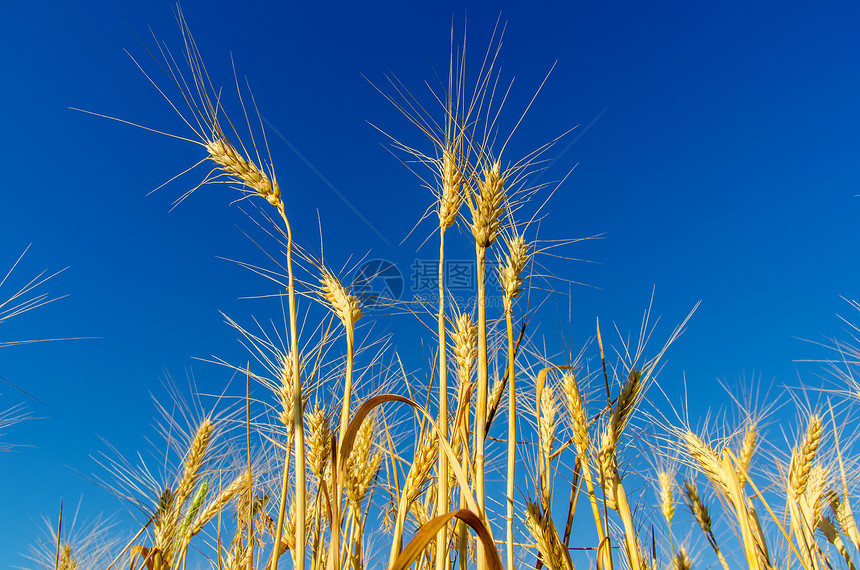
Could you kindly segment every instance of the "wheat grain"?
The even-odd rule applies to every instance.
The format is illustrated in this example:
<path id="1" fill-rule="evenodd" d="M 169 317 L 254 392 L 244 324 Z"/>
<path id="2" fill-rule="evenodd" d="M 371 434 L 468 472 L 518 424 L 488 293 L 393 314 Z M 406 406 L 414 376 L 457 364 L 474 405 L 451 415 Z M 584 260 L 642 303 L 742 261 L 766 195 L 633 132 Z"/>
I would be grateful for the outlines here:
<path id="1" fill-rule="evenodd" d="M 512 238 L 505 237 L 504 240 L 507 247 L 507 253 L 503 264 L 501 264 L 499 271 L 499 281 L 504 293 L 504 298 L 505 310 L 510 310 L 513 299 L 519 296 L 522 290 L 523 283 L 522 272 L 528 260 L 529 254 L 529 247 L 522 234 L 515 234 Z"/>
<path id="2" fill-rule="evenodd" d="M 203 143 L 209 155 L 209 159 L 216 163 L 222 171 L 234 177 L 239 182 L 254 190 L 258 195 L 264 198 L 273 206 L 277 206 L 281 198 L 281 192 L 278 183 L 263 171 L 252 161 L 244 157 L 229 140 L 222 136 L 217 136 Z"/>
<path id="3" fill-rule="evenodd" d="M 703 441 L 695 434 L 692 431 L 688 430 L 683 433 L 684 442 L 688 452 L 694 460 L 698 466 L 713 483 L 725 489 L 727 485 L 720 460 L 715 450 Z"/>
<path id="4" fill-rule="evenodd" d="M 693 482 L 684 480 L 684 487 L 690 509 L 693 515 L 703 532 L 709 535 L 712 531 L 712 523 L 708 508 L 702 501 L 697 488 Z"/>
<path id="5" fill-rule="evenodd" d="M 544 516 L 536 502 L 529 501 L 527 505 L 525 522 L 530 533 L 536 542 L 540 553 L 540 559 L 548 570 L 574 570 L 569 555 L 562 545 L 557 530 L 550 516 Z"/>
<path id="6" fill-rule="evenodd" d="M 565 397 L 565 401 L 573 432 L 574 443 L 579 453 L 580 457 L 585 457 L 591 444 L 588 428 L 588 420 L 586 404 L 582 396 L 574 373 L 570 371 L 566 371 L 562 378 L 562 386 Z"/>
<path id="7" fill-rule="evenodd" d="M 455 322 L 455 327 L 452 336 L 455 357 L 458 367 L 458 377 L 461 385 L 465 385 L 469 383 L 471 373 L 477 353 L 477 326 L 469 315 L 465 313 L 461 313 L 457 318 Z"/>
<path id="8" fill-rule="evenodd" d="M 364 497 L 365 488 L 362 483 L 369 478 L 367 472 L 371 469 L 370 460 L 370 452 L 373 439 L 375 420 L 371 415 L 363 421 L 356 435 L 355 441 L 348 458 L 344 475 L 347 497 L 351 507 L 356 510 L 360 510 L 360 504 Z"/>
<path id="9" fill-rule="evenodd" d="M 189 539 L 200 532 L 207 523 L 217 514 L 226 507 L 235 496 L 248 487 L 251 475 L 245 470 L 238 476 L 214 499 L 202 509 L 194 522 L 189 528 L 187 535 Z"/>
<path id="10" fill-rule="evenodd" d="M 72 547 L 67 543 L 62 546 L 62 547 L 58 565 L 57 566 L 58 570 L 78 570 L 79 566 L 75 558 L 72 554 Z"/>
<path id="11" fill-rule="evenodd" d="M 323 473 L 330 457 L 331 451 L 331 435 L 329 419 L 324 408 L 317 403 L 315 409 L 308 415 L 308 429 L 310 433 L 310 437 L 308 443 L 308 464 L 310 465 L 311 471 L 318 480 L 322 479 Z"/>
<path id="12" fill-rule="evenodd" d="M 807 430 L 799 448 L 793 448 L 790 467 L 789 481 L 790 487 L 796 498 L 801 497 L 806 488 L 822 434 L 822 426 L 821 419 L 816 413 L 810 417 Z"/>
<path id="13" fill-rule="evenodd" d="M 616 498 L 617 487 L 619 482 L 616 448 L 617 437 L 613 430 L 614 423 L 610 420 L 605 426 L 601 434 L 600 449 L 598 453 L 598 459 L 600 470 L 600 478 L 605 496 L 606 507 L 614 510 L 618 509 Z"/>
<path id="14" fill-rule="evenodd" d="M 321 268 L 320 289 L 322 298 L 326 301 L 332 311 L 340 320 L 346 329 L 351 329 L 361 316 L 361 309 L 357 297 L 351 295 L 346 287 L 326 268 Z"/>
<path id="15" fill-rule="evenodd" d="M 404 485 L 403 491 L 408 505 L 417 498 L 424 484 L 428 479 L 433 465 L 433 461 L 438 453 L 436 446 L 436 436 L 434 430 L 428 430 L 423 433 L 415 450 L 413 462 Z"/>
<path id="16" fill-rule="evenodd" d="M 556 421 L 557 407 L 554 390 L 548 383 L 543 388 L 541 395 L 541 405 L 539 421 L 539 426 L 542 450 L 543 456 L 548 459 L 552 454 L 556 438 L 556 431 L 557 425 Z"/>
<path id="17" fill-rule="evenodd" d="M 661 511 L 670 527 L 674 513 L 674 500 L 673 495 L 674 479 L 672 474 L 664 470 L 658 473 L 658 479 L 660 494 L 660 505 Z"/>
<path id="18" fill-rule="evenodd" d="M 460 151 L 455 142 L 449 142 L 443 149 L 440 169 L 441 179 L 441 190 L 438 203 L 438 215 L 441 228 L 451 227 L 455 221 L 462 199 L 461 187 L 462 183 L 462 172 L 457 163 L 457 158 Z"/>
<path id="19" fill-rule="evenodd" d="M 293 370 L 294 362 L 292 354 L 288 352 L 281 361 L 280 366 L 280 372 L 281 380 L 278 391 L 281 403 L 281 409 L 277 417 L 285 427 L 287 432 L 288 440 L 292 439 L 294 431 L 294 393 L 297 376 Z"/>
<path id="20" fill-rule="evenodd" d="M 627 380 L 622 388 L 621 392 L 610 416 L 610 423 L 614 423 L 614 436 L 617 438 L 624 429 L 629 421 L 642 389 L 641 375 L 641 371 L 634 368 L 629 372 Z"/>
<path id="21" fill-rule="evenodd" d="M 746 482 L 748 473 L 756 447 L 758 434 L 755 423 L 751 422 L 747 428 L 742 443 L 739 455 L 739 468 L 737 473 L 741 488 L 743 488 Z"/>
<path id="22" fill-rule="evenodd" d="M 495 161 L 492 165 L 483 167 L 482 176 L 476 179 L 477 192 L 474 192 L 473 200 L 469 202 L 472 215 L 471 230 L 478 246 L 482 248 L 488 248 L 494 243 L 498 233 L 499 221 L 502 212 L 505 195 L 504 188 L 507 179 L 501 174 L 500 161 Z"/>
<path id="23" fill-rule="evenodd" d="M 673 557 L 673 570 L 691 570 L 692 566 L 692 562 L 685 548 L 684 547 L 680 547 Z"/>

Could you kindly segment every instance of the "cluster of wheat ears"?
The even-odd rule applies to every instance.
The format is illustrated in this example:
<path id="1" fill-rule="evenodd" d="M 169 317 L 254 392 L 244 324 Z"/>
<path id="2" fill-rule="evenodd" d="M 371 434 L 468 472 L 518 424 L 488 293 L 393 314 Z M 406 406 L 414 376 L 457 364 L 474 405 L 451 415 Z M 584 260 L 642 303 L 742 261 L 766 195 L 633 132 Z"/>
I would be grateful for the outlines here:
<path id="1" fill-rule="evenodd" d="M 429 106 L 422 105 L 395 79 L 383 93 L 426 136 L 427 149 L 395 142 L 417 164 L 429 168 L 422 177 L 433 192 L 439 243 L 438 304 L 430 309 L 435 353 L 426 378 L 394 373 L 403 389 L 360 393 L 383 367 L 362 362 L 355 336 L 364 302 L 335 272 L 293 240 L 288 184 L 280 185 L 266 144 L 257 144 L 243 103 L 243 138 L 225 110 L 181 15 L 184 46 L 182 66 L 162 47 L 163 66 L 182 99 L 168 99 L 193 132 L 209 171 L 201 183 L 227 183 L 271 213 L 278 245 L 269 254 L 283 271 L 263 272 L 284 286 L 285 331 L 271 337 L 242 330 L 263 371 L 237 366 L 249 382 L 272 388 L 266 414 L 251 413 L 250 395 L 231 414 L 204 413 L 182 439 L 179 430 L 165 429 L 180 460 L 171 480 L 137 482 L 126 470 L 120 475 L 139 496 L 149 490 L 151 506 L 138 533 L 113 553 L 107 567 L 158 570 L 204 567 L 274 570 L 289 563 L 298 570 L 358 570 L 365 567 L 449 569 L 527 567 L 572 570 L 575 565 L 635 569 L 748 566 L 757 570 L 796 565 L 812 570 L 854 565 L 860 537 L 852 510 L 852 463 L 843 457 L 844 407 L 801 405 L 803 430 L 789 454 L 763 444 L 764 416 L 748 409 L 731 429 L 694 431 L 689 421 L 674 421 L 642 407 L 666 349 L 682 331 L 686 318 L 650 360 L 644 357 L 644 341 L 634 350 L 620 350 L 619 364 L 607 364 L 598 326 L 599 363 L 593 375 L 582 360 L 563 356 L 556 362 L 530 349 L 522 304 L 542 246 L 530 236 L 534 225 L 516 218 L 535 192 L 527 181 L 551 143 L 516 161 L 509 160 L 496 123 L 503 93 L 495 70 L 498 47 L 488 50 L 474 78 L 467 82 L 465 55 L 452 48 L 447 83 Z M 445 238 L 452 227 L 463 229 L 454 237 L 474 241 L 478 288 L 475 306 L 463 309 L 445 300 Z M 84 568 L 84 552 L 58 535 L 50 568 Z M 499 272 L 502 314 L 488 314 L 487 269 Z M 330 314 L 309 338 L 306 306 L 319 302 Z M 646 462 L 635 451 L 647 450 L 657 460 Z M 316 277 L 302 281 L 293 274 L 300 269 Z M 419 385 L 429 396 L 413 399 Z"/>

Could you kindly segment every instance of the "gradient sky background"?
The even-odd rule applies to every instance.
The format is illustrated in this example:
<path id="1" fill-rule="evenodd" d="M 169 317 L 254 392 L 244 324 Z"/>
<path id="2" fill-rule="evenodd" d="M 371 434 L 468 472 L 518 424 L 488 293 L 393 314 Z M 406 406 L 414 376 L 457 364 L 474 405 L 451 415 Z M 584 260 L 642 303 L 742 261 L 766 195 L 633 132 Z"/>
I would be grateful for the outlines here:
<path id="1" fill-rule="evenodd" d="M 353 255 L 390 259 L 406 271 L 415 258 L 435 255 L 435 244 L 416 253 L 431 224 L 399 245 L 429 204 L 429 194 L 386 148 L 387 141 L 368 121 L 417 146 L 426 142 L 370 85 L 392 72 L 427 102 L 423 82 L 446 70 L 452 18 L 459 36 L 466 16 L 473 64 L 483 52 L 498 16 L 508 23 L 500 62 L 504 79 L 516 78 L 504 120 L 512 124 L 556 59 L 556 67 L 512 143 L 510 159 L 579 124 L 551 155 L 559 158 L 543 177 L 555 181 L 578 165 L 551 201 L 540 237 L 550 239 L 603 235 L 603 239 L 573 244 L 560 253 L 594 263 L 544 260 L 556 275 L 588 285 L 573 285 L 570 303 L 562 281 L 535 333 L 579 347 L 593 335 L 595 315 L 600 317 L 607 341 L 617 339 L 609 323 L 635 332 L 655 286 L 654 314 L 661 316 L 654 348 L 700 299 L 703 303 L 669 356 L 660 383 L 676 402 L 684 381 L 699 395 L 694 417 L 728 399 L 719 381 L 735 388 L 757 382 L 765 389 L 804 382 L 820 386 L 819 367 L 793 361 L 828 356 L 824 349 L 797 339 L 846 338 L 839 314 L 858 320 L 844 299 L 858 297 L 860 120 L 860 7 L 850 2 L 811 7 L 798 3 L 487 3 L 317 3 L 186 1 L 182 6 L 215 82 L 233 89 L 230 55 L 254 89 L 259 110 L 283 138 L 270 131 L 271 148 L 297 236 L 319 249 L 318 209 L 327 261 L 338 269 Z M 0 341 L 52 337 L 100 337 L 0 349 L 0 375 L 46 403 L 48 408 L 3 384 L 0 409 L 23 401 L 35 419 L 8 429 L 3 441 L 21 446 L 0 455 L 0 565 L 24 563 L 17 555 L 37 535 L 40 515 L 55 517 L 61 496 L 72 505 L 83 495 L 82 519 L 100 512 L 124 515 L 123 505 L 90 481 L 104 473 L 90 456 L 108 449 L 102 438 L 130 456 L 154 435 L 152 394 L 165 398 L 162 380 L 168 373 L 182 385 L 192 371 L 201 392 L 220 393 L 231 377 L 228 370 L 192 359 L 214 355 L 239 363 L 248 359 L 219 310 L 244 323 L 279 316 L 273 302 L 239 298 L 275 292 L 272 284 L 218 257 L 260 262 L 258 250 L 241 232 L 260 233 L 231 201 L 234 190 L 206 187 L 169 213 L 172 201 L 199 181 L 202 171 L 184 177 L 147 197 L 148 192 L 203 157 L 199 147 L 70 110 L 79 107 L 182 135 L 191 135 L 123 51 L 159 73 L 134 33 L 152 45 L 148 27 L 178 52 L 179 34 L 170 2 L 97 2 L 17 3 L 5 7 L 0 29 L 4 168 L 0 231 L 0 266 L 4 271 L 32 243 L 5 293 L 43 269 L 70 268 L 42 289 L 64 300 L 1 324 Z M 424 366 L 412 328 L 407 326 L 393 339 L 416 370 Z M 369 224 L 338 197 L 332 187 L 347 197 Z"/>

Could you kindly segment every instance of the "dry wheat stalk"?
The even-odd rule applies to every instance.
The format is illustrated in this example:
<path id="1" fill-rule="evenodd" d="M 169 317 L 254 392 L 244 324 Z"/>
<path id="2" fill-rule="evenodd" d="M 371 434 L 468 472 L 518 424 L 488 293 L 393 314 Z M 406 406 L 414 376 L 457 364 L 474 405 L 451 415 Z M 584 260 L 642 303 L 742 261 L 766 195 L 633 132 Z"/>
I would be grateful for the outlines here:
<path id="1" fill-rule="evenodd" d="M 437 319 L 439 371 L 439 405 L 437 426 L 440 431 L 440 437 L 446 442 L 450 441 L 448 408 L 447 334 L 445 324 L 445 287 L 444 270 L 445 248 L 445 230 L 455 222 L 462 199 L 461 187 L 462 183 L 461 170 L 457 162 L 461 150 L 458 143 L 449 140 L 452 118 L 449 100 L 449 105 L 446 129 L 446 143 L 442 149 L 442 156 L 440 168 L 441 188 L 438 201 L 438 210 L 440 229 L 438 277 L 438 312 Z M 450 508 L 450 497 L 448 459 L 440 446 L 438 450 L 438 468 L 437 495 L 441 498 L 437 503 L 437 515 L 444 515 Z M 448 554 L 444 548 L 443 539 L 448 529 L 441 529 L 437 537 L 438 549 L 437 556 L 438 562 L 436 570 L 443 570 L 447 566 Z"/>

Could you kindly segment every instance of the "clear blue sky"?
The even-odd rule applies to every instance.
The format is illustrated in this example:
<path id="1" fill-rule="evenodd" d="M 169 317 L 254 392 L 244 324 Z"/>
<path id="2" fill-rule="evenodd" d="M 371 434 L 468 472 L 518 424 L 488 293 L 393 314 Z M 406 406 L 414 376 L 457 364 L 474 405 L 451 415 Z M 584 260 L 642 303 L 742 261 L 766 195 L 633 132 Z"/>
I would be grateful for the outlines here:
<path id="1" fill-rule="evenodd" d="M 659 338 L 700 299 L 702 306 L 670 354 L 660 384 L 677 395 L 684 379 L 714 405 L 727 400 L 719 384 L 759 378 L 764 386 L 816 382 L 815 369 L 792 361 L 823 356 L 820 349 L 796 339 L 844 335 L 836 314 L 855 316 L 840 296 L 858 297 L 860 110 L 860 11 L 854 3 L 683 3 L 480 3 L 292 3 L 189 1 L 182 6 L 215 82 L 232 89 L 231 53 L 240 77 L 247 76 L 262 114 L 284 138 L 269 133 L 272 151 L 296 231 L 306 244 L 319 244 L 318 209 L 328 261 L 340 268 L 351 254 L 390 259 L 406 273 L 414 258 L 432 256 L 432 246 L 415 254 L 430 225 L 399 245 L 430 202 L 428 192 L 385 148 L 386 140 L 367 123 L 372 122 L 417 145 L 425 142 L 364 78 L 381 83 L 390 71 L 420 95 L 423 82 L 446 70 L 451 22 L 468 18 L 469 48 L 475 58 L 483 52 L 498 15 L 507 23 L 501 60 L 503 78 L 517 78 L 506 111 L 515 118 L 556 60 L 556 67 L 515 138 L 511 153 L 526 152 L 573 126 L 580 125 L 556 150 L 566 150 L 544 177 L 557 180 L 578 165 L 551 202 L 540 235 L 546 240 L 602 234 L 604 239 L 572 245 L 562 253 L 595 263 L 546 261 L 557 275 L 586 284 L 554 298 L 539 333 L 579 346 L 593 334 L 594 317 L 634 332 L 655 286 L 654 314 L 662 316 Z M 92 474 L 104 474 L 91 458 L 110 443 L 130 455 L 153 434 L 151 392 L 161 396 L 165 370 L 182 383 L 191 368 L 202 392 L 221 393 L 230 373 L 192 358 L 215 355 L 237 363 L 247 359 L 219 310 L 244 323 L 273 316 L 273 303 L 239 298 L 274 292 L 271 284 L 218 257 L 260 261 L 256 248 L 241 231 L 256 231 L 224 187 L 204 188 L 170 213 L 171 203 L 202 175 L 189 175 L 147 197 L 148 192 L 203 157 L 198 147 L 69 110 L 83 108 L 182 135 L 191 135 L 122 50 L 159 72 L 134 34 L 152 46 L 148 28 L 178 52 L 179 34 L 170 2 L 17 2 L 5 7 L 0 30 L 4 175 L 0 227 L 0 270 L 33 244 L 16 274 L 18 282 L 44 269 L 70 268 L 43 289 L 69 298 L 1 325 L 0 340 L 83 336 L 100 338 L 0 349 L 0 374 L 46 403 L 50 409 L 2 384 L 1 408 L 23 401 L 38 419 L 9 429 L 4 441 L 22 446 L 0 456 L 0 564 L 18 564 L 42 514 L 54 516 L 61 496 L 71 503 L 84 495 L 84 514 L 120 512 L 122 505 L 91 482 Z M 423 366 L 413 336 L 401 341 L 415 368 Z M 366 224 L 330 187 L 356 205 Z"/>

